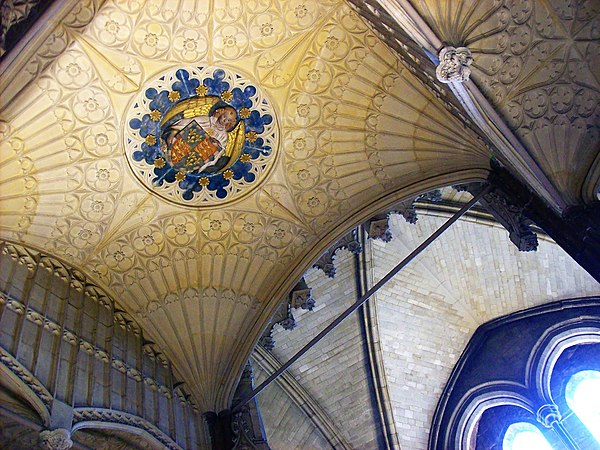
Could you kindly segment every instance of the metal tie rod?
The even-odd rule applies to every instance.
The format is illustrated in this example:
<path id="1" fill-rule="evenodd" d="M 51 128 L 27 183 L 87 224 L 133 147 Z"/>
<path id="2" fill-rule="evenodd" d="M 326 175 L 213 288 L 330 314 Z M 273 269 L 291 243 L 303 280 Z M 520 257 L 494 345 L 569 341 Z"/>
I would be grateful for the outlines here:
<path id="1" fill-rule="evenodd" d="M 487 185 L 465 205 L 451 217 L 438 229 L 414 250 L 377 283 L 371 288 L 360 298 L 317 335 L 269 377 L 249 394 L 236 404 L 232 409 L 233 414 L 238 412 L 244 405 L 255 397 L 283 373 L 309 350 L 354 312 L 403 268 L 408 264 L 480 200 L 483 196 L 489 192 L 491 186 Z"/>

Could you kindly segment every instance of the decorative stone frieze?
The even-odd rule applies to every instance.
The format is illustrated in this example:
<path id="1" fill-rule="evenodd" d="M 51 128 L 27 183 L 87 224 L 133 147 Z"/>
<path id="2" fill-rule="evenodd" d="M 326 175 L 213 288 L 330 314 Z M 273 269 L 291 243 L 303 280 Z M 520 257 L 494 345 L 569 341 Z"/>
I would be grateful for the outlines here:
<path id="1" fill-rule="evenodd" d="M 393 237 L 389 225 L 389 213 L 376 215 L 367 222 L 366 228 L 368 236 L 372 239 L 380 240 L 387 243 L 391 241 Z"/>
<path id="2" fill-rule="evenodd" d="M 303 277 L 291 291 L 288 297 L 288 301 L 281 304 L 271 318 L 271 323 L 267 328 L 258 342 L 268 351 L 273 350 L 275 343 L 272 335 L 274 324 L 278 324 L 287 330 L 292 330 L 296 327 L 296 322 L 291 309 L 302 309 L 312 311 L 315 305 L 315 301 L 312 296 L 312 290 L 307 284 Z"/>
<path id="3" fill-rule="evenodd" d="M 40 442 L 43 448 L 49 450 L 66 450 L 70 449 L 73 445 L 73 441 L 70 439 L 71 435 L 70 431 L 62 428 L 60 428 L 53 430 L 45 430 L 40 433 Z"/>
<path id="4" fill-rule="evenodd" d="M 85 422 L 104 422 L 129 426 L 134 427 L 147 432 L 162 444 L 169 450 L 179 450 L 182 448 L 168 436 L 155 426 L 146 420 L 142 418 L 125 412 L 100 408 L 75 408 L 73 415 L 73 425 L 78 425 L 76 429 L 85 428 Z"/>
<path id="5" fill-rule="evenodd" d="M 524 252 L 535 251 L 538 246 L 537 236 L 533 231 L 530 226 L 533 222 L 524 215 L 525 207 L 520 207 L 514 204 L 499 190 L 494 190 L 484 196 L 483 202 L 486 207 L 494 216 L 509 232 L 510 240 L 516 245 L 519 250 Z"/>
<path id="6" fill-rule="evenodd" d="M 42 385 L 36 377 L 32 374 L 16 359 L 7 351 L 4 348 L 0 347 L 0 364 L 2 364 L 6 367 L 15 375 L 27 386 L 29 387 L 48 409 L 50 409 L 53 398 L 46 388 Z"/>
<path id="7" fill-rule="evenodd" d="M 418 202 L 425 202 L 434 203 L 442 200 L 442 195 L 440 189 L 436 189 L 417 196 L 411 199 L 405 200 L 396 204 L 391 208 L 371 218 L 365 225 L 368 236 L 372 239 L 380 240 L 386 243 L 392 241 L 392 235 L 389 226 L 389 216 L 393 213 L 401 215 L 409 224 L 415 224 L 418 220 L 415 203 Z"/>
<path id="8" fill-rule="evenodd" d="M 58 335 L 62 334 L 63 340 L 72 345 L 78 345 L 80 350 L 106 364 L 110 363 L 116 370 L 139 382 L 144 379 L 140 371 L 135 368 L 129 366 L 126 362 L 116 358 L 111 359 L 107 352 L 90 342 L 80 338 L 75 334 L 56 323 L 46 318 L 41 314 L 26 306 L 22 303 L 4 293 L 0 293 L 0 304 L 5 303 L 9 309 L 20 315 L 24 315 L 27 320 L 39 326 L 42 326 L 53 334 Z M 4 364 L 8 367 L 27 383 L 28 375 L 11 362 L 12 356 L 0 348 L 0 363 Z M 172 395 L 169 388 L 150 378 L 145 378 L 146 385 L 156 386 L 158 390 L 170 399 Z M 168 363 L 164 357 L 159 353 L 155 344 L 151 344 L 155 348 L 156 356 L 161 363 L 165 360 L 168 368 Z M 44 394 L 47 398 L 41 400 L 49 404 L 51 397 L 49 394 Z M 132 321 L 124 322 L 122 326 L 131 328 Z M 42 392 L 40 387 L 34 387 L 32 384 L 31 388 L 36 392 Z M 23 372 L 23 377 L 18 374 Z M 134 327 L 132 330 L 140 328 Z"/>
<path id="9" fill-rule="evenodd" d="M 296 322 L 291 310 L 292 307 L 289 301 L 281 304 L 276 311 L 271 320 L 271 325 L 269 325 L 260 340 L 260 342 L 264 348 L 270 351 L 273 350 L 275 342 L 272 336 L 273 328 L 277 323 L 287 330 L 292 330 L 296 327 Z"/>
<path id="10" fill-rule="evenodd" d="M 25 265 L 30 272 L 34 271 L 37 266 L 37 260 L 39 256 L 39 253 L 21 246 L 14 244 L 6 242 L 2 250 L 2 253 L 9 255 L 20 264 Z"/>
<path id="11" fill-rule="evenodd" d="M 356 228 L 344 236 L 331 247 L 314 263 L 313 267 L 322 270 L 329 278 L 334 278 L 336 272 L 333 260 L 336 253 L 342 249 L 346 249 L 352 253 L 357 254 L 363 251 L 361 244 L 358 241 Z"/>
<path id="12" fill-rule="evenodd" d="M 439 62 L 435 72 L 438 80 L 443 83 L 448 83 L 457 82 L 462 83 L 468 81 L 471 73 L 470 66 L 473 62 L 473 58 L 469 49 L 465 47 L 456 47 L 448 46 L 441 49 L 439 53 Z"/>

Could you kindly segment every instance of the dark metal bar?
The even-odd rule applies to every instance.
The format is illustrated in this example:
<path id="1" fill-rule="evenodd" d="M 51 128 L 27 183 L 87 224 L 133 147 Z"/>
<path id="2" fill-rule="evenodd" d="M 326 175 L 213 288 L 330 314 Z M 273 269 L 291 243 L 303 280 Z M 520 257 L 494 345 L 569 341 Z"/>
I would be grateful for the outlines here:
<path id="1" fill-rule="evenodd" d="M 385 276 L 353 304 L 317 335 L 269 377 L 249 394 L 237 403 L 232 409 L 233 413 L 239 411 L 241 407 L 251 400 L 275 380 L 317 343 L 334 329 L 350 315 L 354 312 L 374 294 L 397 274 L 403 268 L 435 240 L 455 222 L 471 208 L 492 188 L 488 185 L 469 202 L 465 205 L 451 217 L 438 229 L 397 265 Z"/>

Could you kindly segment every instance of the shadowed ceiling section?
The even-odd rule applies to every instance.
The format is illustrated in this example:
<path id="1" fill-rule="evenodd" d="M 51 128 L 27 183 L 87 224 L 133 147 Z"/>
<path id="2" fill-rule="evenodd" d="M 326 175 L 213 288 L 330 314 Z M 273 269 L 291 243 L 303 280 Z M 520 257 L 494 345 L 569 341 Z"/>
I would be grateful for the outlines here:
<path id="1" fill-rule="evenodd" d="M 598 26 L 599 3 L 593 1 L 581 2 L 537 1 L 450 0 L 442 2 L 426 0 L 412 2 L 419 13 L 429 24 L 442 41 L 455 46 L 467 46 L 473 54 L 473 79 L 504 117 L 511 129 L 515 132 L 568 203 L 573 204 L 592 201 L 594 188 L 600 177 L 598 162 L 600 110 L 598 106 L 600 83 L 597 67 L 600 60 L 600 32 Z"/>
<path id="2" fill-rule="evenodd" d="M 70 45 L 2 112 L 0 126 L 0 166 L 4 175 L 0 185 L 1 237 L 46 250 L 82 270 L 114 296 L 121 308 L 129 312 L 175 364 L 203 411 L 225 409 L 239 374 L 269 315 L 311 262 L 344 231 L 359 220 L 356 212 L 388 203 L 407 192 L 463 179 L 485 177 L 490 151 L 417 80 L 343 2 L 149 2 L 106 2 L 87 27 L 68 31 Z M 252 80 L 272 101 L 280 131 L 280 144 L 268 179 L 236 203 L 197 210 L 168 203 L 145 188 L 132 176 L 123 152 L 123 129 L 129 104 L 144 87 L 145 80 L 190 63 L 227 68 Z"/>

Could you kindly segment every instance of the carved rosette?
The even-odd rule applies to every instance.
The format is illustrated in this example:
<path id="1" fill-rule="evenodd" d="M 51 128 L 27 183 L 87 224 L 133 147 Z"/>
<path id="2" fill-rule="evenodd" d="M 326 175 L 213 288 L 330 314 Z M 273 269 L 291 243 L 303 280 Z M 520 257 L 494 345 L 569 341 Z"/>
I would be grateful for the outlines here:
<path id="1" fill-rule="evenodd" d="M 468 81 L 471 73 L 470 66 L 473 62 L 473 58 L 469 49 L 465 47 L 459 47 L 457 48 L 448 46 L 441 49 L 439 53 L 439 63 L 436 69 L 436 74 L 439 81 L 445 83 L 460 82 L 460 83 Z"/>
<path id="2" fill-rule="evenodd" d="M 73 442 L 70 438 L 71 434 L 68 430 L 60 428 L 59 429 L 42 431 L 40 434 L 40 442 L 43 448 L 49 450 L 68 450 L 73 446 Z"/>
<path id="3" fill-rule="evenodd" d="M 195 66 L 176 69 L 163 74 L 148 82 L 140 94 L 133 99 L 128 110 L 124 127 L 124 145 L 126 157 L 135 176 L 148 189 L 168 201 L 185 206 L 200 207 L 219 206 L 242 197 L 263 181 L 274 164 L 279 142 L 279 131 L 274 110 L 270 102 L 256 85 L 238 74 L 223 68 Z M 220 121 L 225 111 L 231 117 L 226 121 Z"/>

